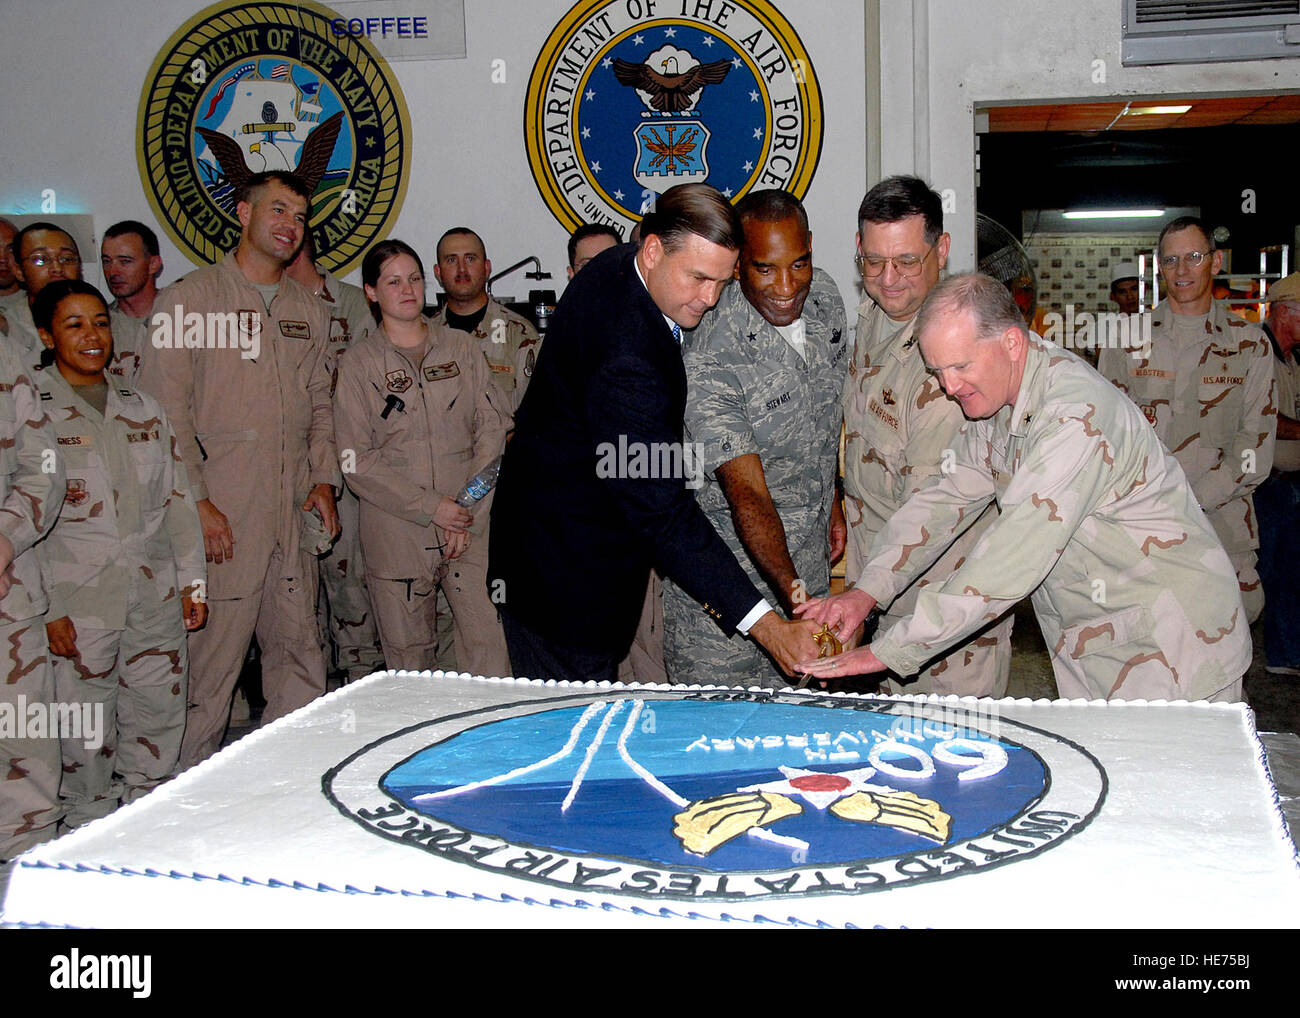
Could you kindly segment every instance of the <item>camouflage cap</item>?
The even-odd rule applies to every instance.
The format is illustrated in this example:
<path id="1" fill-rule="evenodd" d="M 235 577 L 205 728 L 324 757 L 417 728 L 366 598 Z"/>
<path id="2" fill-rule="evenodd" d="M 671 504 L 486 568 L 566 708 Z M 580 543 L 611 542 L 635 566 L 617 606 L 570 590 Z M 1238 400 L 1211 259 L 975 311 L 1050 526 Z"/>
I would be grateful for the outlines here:
<path id="1" fill-rule="evenodd" d="M 1300 272 L 1296 272 L 1287 276 L 1269 289 L 1267 295 L 1263 298 L 1265 302 L 1284 301 L 1295 301 L 1300 302 Z"/>

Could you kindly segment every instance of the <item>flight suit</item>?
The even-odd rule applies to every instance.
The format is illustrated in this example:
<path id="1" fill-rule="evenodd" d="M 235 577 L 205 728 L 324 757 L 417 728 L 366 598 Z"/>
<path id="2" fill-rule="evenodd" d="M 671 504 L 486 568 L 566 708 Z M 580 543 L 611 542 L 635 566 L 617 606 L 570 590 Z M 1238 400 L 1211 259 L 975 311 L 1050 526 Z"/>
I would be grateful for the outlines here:
<path id="1" fill-rule="evenodd" d="M 506 398 L 506 407 L 512 415 L 517 409 L 531 378 L 535 362 L 540 350 L 540 341 L 536 328 L 527 320 L 489 297 L 485 315 L 477 328 L 471 334 L 488 362 L 493 380 Z M 446 327 L 446 304 L 430 320 L 437 325 Z"/>
<path id="2" fill-rule="evenodd" d="M 461 667 L 477 675 L 508 675 L 510 664 L 497 608 L 488 598 L 486 580 L 487 538 L 471 531 L 470 547 L 459 559 L 443 560 L 443 532 L 431 522 L 443 496 L 455 499 L 468 480 L 501 454 L 512 418 L 472 338 L 459 331 L 430 324 L 426 349 L 410 358 L 394 346 L 381 326 L 354 344 L 340 360 L 335 398 L 335 417 L 339 448 L 354 454 L 344 477 L 360 499 L 360 531 L 367 576 L 386 664 L 390 669 L 433 669 L 437 647 L 434 592 L 440 585 L 446 592 L 454 617 L 456 645 Z M 473 510 L 486 520 L 487 498 Z"/>
<path id="3" fill-rule="evenodd" d="M 853 355 L 843 393 L 845 432 L 845 511 L 849 534 L 846 552 L 846 576 L 851 583 L 867 561 L 873 540 L 906 500 L 943 469 L 966 420 L 957 401 L 948 398 L 937 380 L 927 372 L 914 331 L 915 318 L 900 326 L 869 298 L 860 307 Z M 892 673 L 884 682 L 885 691 L 983 696 L 1005 696 L 1010 673 L 1012 617 L 1011 613 L 923 669 L 911 680 Z M 891 603 L 884 602 L 876 631 L 881 633 L 914 611 L 921 590 L 950 576 L 995 518 L 997 509 L 991 508 Z"/>
<path id="4" fill-rule="evenodd" d="M 351 489 L 345 485 L 336 500 L 341 532 L 329 551 L 317 558 L 323 597 L 318 600 L 317 619 L 323 645 L 333 645 L 333 667 L 345 671 L 349 680 L 355 680 L 381 669 L 384 663 L 373 612 L 366 584 L 359 532 L 359 502 Z M 376 326 L 363 289 L 340 281 L 328 272 L 323 272 L 324 281 L 318 295 L 330 314 L 329 359 L 331 374 L 350 345 Z"/>
<path id="5" fill-rule="evenodd" d="M 316 484 L 341 485 L 333 429 L 327 349 L 329 322 L 324 306 L 311 292 L 284 274 L 268 310 L 259 291 L 246 279 L 231 253 L 220 263 L 194 271 L 162 292 L 155 303 L 153 347 L 142 366 L 140 387 L 158 398 L 173 428 L 196 501 L 208 499 L 226 516 L 235 540 L 234 558 L 208 566 L 210 613 L 206 627 L 190 636 L 190 703 L 181 755 L 181 767 L 191 766 L 215 752 L 228 722 L 233 691 L 254 633 L 261 649 L 263 689 L 268 699 L 263 718 L 269 722 L 311 701 L 325 691 L 325 662 L 314 619 L 318 575 L 314 553 L 305 540 L 302 505 Z M 179 333 L 185 317 L 197 315 L 238 314 L 236 348 L 215 348 L 220 332 L 211 317 L 191 337 L 206 338 L 208 348 L 165 348 L 157 326 L 159 314 L 178 318 L 172 333 Z"/>
<path id="6" fill-rule="evenodd" d="M 506 398 L 505 405 L 512 415 L 517 411 L 531 376 L 540 348 L 540 339 L 533 324 L 489 296 L 484 317 L 471 334 L 487 361 L 494 381 Z M 437 596 L 437 623 L 439 642 L 437 667 L 446 670 L 456 670 L 463 666 L 456 655 L 454 631 L 444 593 L 440 590 Z M 476 540 L 486 541 L 488 513 L 484 510 L 477 512 L 475 524 L 471 532 Z M 446 304 L 430 320 L 437 325 L 446 326 Z"/>
<path id="7" fill-rule="evenodd" d="M 144 794 L 175 772 L 185 725 L 188 658 L 181 597 L 204 597 L 206 584 L 203 537 L 189 482 L 166 419 L 154 397 L 110 384 L 104 415 L 91 408 L 52 365 L 39 374 L 69 482 L 56 526 L 35 548 L 49 598 L 48 622 L 69 617 L 76 630 L 77 659 L 52 655 L 57 700 L 101 705 L 104 724 L 102 746 L 87 746 L 83 739 L 64 739 L 61 797 L 66 825 L 76 827 Z"/>
<path id="8" fill-rule="evenodd" d="M 135 388 L 139 377 L 142 358 L 147 355 L 151 334 L 151 314 L 141 318 L 134 317 L 121 310 L 119 302 L 114 301 L 109 307 L 113 344 L 113 355 L 105 370 L 110 387 Z"/>
<path id="9" fill-rule="evenodd" d="M 822 270 L 816 270 L 803 310 L 806 362 L 747 300 L 738 282 L 728 285 L 718 304 L 682 342 L 688 389 L 684 426 L 688 443 L 699 449 L 697 502 L 753 583 L 775 604 L 781 602 L 754 565 L 735 528 L 729 504 L 715 473 L 720 465 L 744 455 L 758 453 L 771 499 L 784 528 L 787 549 L 808 596 L 825 596 L 829 591 L 829 523 L 836 486 L 841 393 L 847 362 L 848 342 L 845 311 L 834 280 Z M 665 657 L 671 682 L 784 687 L 790 680 L 755 643 L 738 634 L 728 637 L 701 606 L 675 584 L 664 581 Z"/>
<path id="10" fill-rule="evenodd" d="M 1102 350 L 1098 370 L 1137 403 L 1163 443 L 1180 463 L 1196 496 L 1232 560 L 1250 621 L 1255 621 L 1263 607 L 1263 594 L 1256 567 L 1259 542 L 1252 492 L 1270 473 L 1274 451 L 1276 415 L 1271 347 L 1258 326 L 1236 317 L 1216 303 L 1207 317 L 1174 315 L 1166 302 L 1152 311 L 1150 356 L 1136 358 L 1121 348 Z"/>
<path id="11" fill-rule="evenodd" d="M 956 445 L 953 470 L 938 474 L 895 513 L 874 544 L 857 586 L 886 603 L 932 563 L 945 546 L 994 499 L 1002 510 L 954 574 L 919 591 L 915 612 L 876 638 L 870 647 L 881 662 L 904 676 L 1000 615 L 1029 593 L 1051 657 L 1060 696 L 1114 699 L 1240 699 L 1241 677 L 1251 663 L 1251 638 L 1234 572 L 1215 531 L 1197 504 L 1179 463 L 1167 452 L 1135 406 L 1074 355 L 1031 337 L 1016 401 L 989 419 L 967 422 Z"/>
<path id="12" fill-rule="evenodd" d="M 65 473 L 41 393 L 14 349 L 0 342 L 0 532 L 14 548 L 11 589 L 0 599 L 0 647 L 5 648 L 5 666 L 0 684 L 0 859 L 9 859 L 54 835 L 61 810 L 58 797 L 61 768 L 60 743 L 56 733 L 36 738 L 27 723 L 26 708 L 33 704 L 52 705 L 55 699 L 53 671 L 50 665 L 44 621 L 47 602 L 33 545 L 53 526 L 65 493 Z"/>

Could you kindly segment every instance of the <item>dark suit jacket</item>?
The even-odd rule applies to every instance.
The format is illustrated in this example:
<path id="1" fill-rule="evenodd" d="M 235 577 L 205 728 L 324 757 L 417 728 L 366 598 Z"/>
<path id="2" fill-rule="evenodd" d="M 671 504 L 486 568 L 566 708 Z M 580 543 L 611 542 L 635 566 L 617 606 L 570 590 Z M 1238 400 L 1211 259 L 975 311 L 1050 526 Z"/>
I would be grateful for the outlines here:
<path id="1" fill-rule="evenodd" d="M 660 466 L 665 443 L 675 443 L 680 454 L 687 386 L 679 344 L 636 273 L 632 244 L 603 251 L 570 282 L 552 319 L 504 456 L 491 517 L 488 591 L 518 623 L 560 646 L 624 655 L 632 642 L 652 564 L 706 607 L 726 630 L 732 631 L 762 597 L 703 514 L 684 478 L 627 476 L 647 460 L 634 460 L 638 449 L 657 453 L 648 458 Z"/>

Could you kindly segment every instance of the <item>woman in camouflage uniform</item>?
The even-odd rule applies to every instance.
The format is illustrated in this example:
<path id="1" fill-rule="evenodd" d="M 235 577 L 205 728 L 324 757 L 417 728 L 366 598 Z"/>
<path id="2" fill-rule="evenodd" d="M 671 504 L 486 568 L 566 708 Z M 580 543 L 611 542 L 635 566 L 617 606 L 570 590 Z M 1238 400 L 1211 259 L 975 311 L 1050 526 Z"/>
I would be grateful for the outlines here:
<path id="1" fill-rule="evenodd" d="M 204 550 L 199 520 L 186 472 L 162 409 L 152 396 L 108 383 L 104 372 L 113 350 L 107 305 L 96 287 L 74 279 L 51 284 L 38 297 L 33 316 L 45 349 L 39 379 L 56 433 L 60 457 L 71 480 L 56 525 L 36 549 L 50 603 L 45 625 L 54 664 L 56 700 L 103 710 L 103 741 L 64 739 L 61 796 L 67 825 L 76 827 L 142 795 L 174 773 L 184 729 L 188 672 L 186 631 L 200 628 L 206 620 Z"/>

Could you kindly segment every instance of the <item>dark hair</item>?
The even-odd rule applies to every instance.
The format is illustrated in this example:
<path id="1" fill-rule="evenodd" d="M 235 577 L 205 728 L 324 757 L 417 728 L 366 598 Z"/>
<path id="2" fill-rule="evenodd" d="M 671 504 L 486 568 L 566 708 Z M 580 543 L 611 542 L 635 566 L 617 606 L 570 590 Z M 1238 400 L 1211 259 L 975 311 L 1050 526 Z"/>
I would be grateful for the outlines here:
<path id="1" fill-rule="evenodd" d="M 72 240 L 73 247 L 80 259 L 80 253 L 75 239 L 66 229 L 48 221 L 39 221 L 27 225 L 17 232 L 11 244 L 12 255 L 15 261 L 22 261 L 21 248 L 24 238 L 30 233 L 44 230 L 63 233 Z"/>
<path id="2" fill-rule="evenodd" d="M 1205 221 L 1199 217 L 1193 216 L 1180 216 L 1168 223 L 1160 232 L 1157 243 L 1157 258 L 1161 249 L 1166 236 L 1175 232 L 1194 227 L 1202 233 L 1209 245 L 1209 251 L 1212 253 L 1217 249 L 1213 233 Z"/>
<path id="3" fill-rule="evenodd" d="M 126 235 L 138 235 L 147 254 L 152 257 L 160 254 L 159 241 L 154 231 L 140 221 L 126 220 L 112 225 L 104 231 L 104 240 Z"/>
<path id="4" fill-rule="evenodd" d="M 573 267 L 575 261 L 577 246 L 581 241 L 594 236 L 610 236 L 616 243 L 620 244 L 624 241 L 621 234 L 614 226 L 607 224 L 584 224 L 576 229 L 569 238 L 567 248 L 569 266 Z"/>
<path id="5" fill-rule="evenodd" d="M 643 240 L 652 234 L 658 236 L 665 252 L 672 253 L 684 243 L 686 234 L 693 234 L 709 242 L 734 251 L 739 250 L 743 242 L 743 228 L 736 211 L 718 191 L 708 184 L 679 184 L 660 195 L 654 209 L 646 214 L 641 221 Z"/>
<path id="6" fill-rule="evenodd" d="M 272 170 L 257 173 L 248 178 L 238 190 L 235 203 L 246 202 L 251 204 L 256 192 L 272 182 L 279 183 L 295 194 L 307 201 L 310 208 L 311 191 L 306 182 L 300 177 L 288 171 Z"/>
<path id="7" fill-rule="evenodd" d="M 861 202 L 858 212 L 859 231 L 866 222 L 886 224 L 893 223 L 918 215 L 923 216 L 925 244 L 934 245 L 943 231 L 942 198 L 920 178 L 907 175 L 897 175 L 884 179 L 868 191 Z"/>
<path id="8" fill-rule="evenodd" d="M 750 219 L 771 223 L 782 222 L 791 218 L 797 218 L 801 228 L 806 235 L 809 231 L 808 217 L 802 203 L 793 195 L 786 191 L 778 189 L 764 189 L 747 193 L 735 206 L 736 212 L 743 223 Z"/>
<path id="9" fill-rule="evenodd" d="M 376 286 L 383 266 L 390 259 L 401 254 L 406 254 L 414 259 L 422 275 L 424 271 L 422 261 L 415 249 L 405 242 L 398 239 L 389 238 L 374 245 L 363 258 L 361 269 L 363 285 Z M 382 316 L 377 302 L 369 301 L 371 312 L 376 324 L 382 324 Z"/>
<path id="10" fill-rule="evenodd" d="M 917 313 L 914 334 L 921 338 L 933 320 L 968 311 L 973 315 L 978 340 L 998 335 L 1013 327 L 1023 333 L 1027 332 L 1025 320 L 1008 287 L 992 277 L 978 272 L 970 272 L 950 276 L 940 281 L 929 293 Z"/>
<path id="11" fill-rule="evenodd" d="M 474 237 L 477 241 L 486 259 L 486 249 L 481 237 L 473 230 L 467 227 L 459 226 L 447 230 L 438 240 L 435 250 L 435 259 L 440 261 L 441 250 L 443 242 L 448 238 L 454 236 L 469 236 Z"/>
<path id="12" fill-rule="evenodd" d="M 37 328 L 51 332 L 57 306 L 66 298 L 73 295 L 88 295 L 98 299 L 107 311 L 108 303 L 101 292 L 91 284 L 79 279 L 62 279 L 53 281 L 38 293 L 32 307 L 32 317 Z"/>

